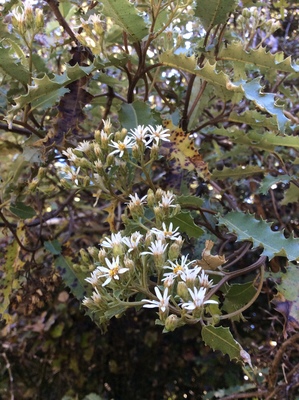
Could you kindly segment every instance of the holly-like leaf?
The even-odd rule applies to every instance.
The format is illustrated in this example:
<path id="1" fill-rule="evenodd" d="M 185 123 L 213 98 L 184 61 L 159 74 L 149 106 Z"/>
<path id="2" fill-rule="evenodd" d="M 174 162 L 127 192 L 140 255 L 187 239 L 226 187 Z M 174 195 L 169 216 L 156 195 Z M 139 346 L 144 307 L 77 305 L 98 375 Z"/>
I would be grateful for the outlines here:
<path id="1" fill-rule="evenodd" d="M 190 238 L 197 238 L 201 237 L 204 233 L 204 232 L 199 226 L 195 225 L 194 221 L 192 217 L 189 212 L 182 212 L 177 215 L 171 218 L 169 218 L 167 222 L 172 223 L 173 223 L 174 229 L 178 227 L 180 232 L 182 233 L 186 233 Z"/>
<path id="2" fill-rule="evenodd" d="M 299 190 L 298 186 L 297 186 L 291 182 L 290 187 L 285 191 L 283 200 L 281 202 L 282 205 L 286 205 L 290 203 L 298 203 L 299 199 Z"/>
<path id="3" fill-rule="evenodd" d="M 66 71 L 61 75 L 55 75 L 55 77 L 51 79 L 46 75 L 42 78 L 33 78 L 34 84 L 28 87 L 28 92 L 25 94 L 15 99 L 16 105 L 11 108 L 9 116 L 6 119 L 8 120 L 27 104 L 33 104 L 33 108 L 48 106 L 49 102 L 53 105 L 61 96 L 69 91 L 69 89 L 64 88 L 71 83 L 91 73 L 96 67 L 93 65 L 86 67 L 82 67 L 77 64 L 73 66 L 67 66 Z"/>
<path id="4" fill-rule="evenodd" d="M 219 327 L 215 327 L 211 325 L 209 326 L 203 326 L 201 335 L 204 341 L 206 345 L 207 345 L 214 350 L 218 350 L 225 354 L 229 356 L 230 360 L 236 359 L 243 362 L 243 357 L 241 357 L 240 352 L 242 351 L 242 347 L 240 345 L 233 337 L 229 329 L 230 328 Z"/>
<path id="5" fill-rule="evenodd" d="M 30 81 L 30 75 L 29 70 L 27 70 L 24 66 L 20 64 L 18 60 L 14 58 L 9 47 L 4 47 L 1 43 L 0 46 L 0 69 L 4 73 L 10 76 L 25 85 L 29 83 Z"/>
<path id="6" fill-rule="evenodd" d="M 15 215 L 22 219 L 33 218 L 36 214 L 35 210 L 30 206 L 29 206 L 22 202 L 16 202 L 15 204 L 10 206 L 9 210 Z"/>
<path id="7" fill-rule="evenodd" d="M 277 135 L 273 132 L 265 132 L 261 134 L 255 130 L 250 130 L 246 135 L 242 130 L 235 128 L 215 128 L 208 131 L 211 133 L 217 135 L 229 137 L 233 142 L 237 144 L 241 144 L 252 147 L 271 152 L 275 152 L 277 146 L 293 147 L 299 149 L 299 139 L 295 136 L 283 136 Z"/>
<path id="8" fill-rule="evenodd" d="M 128 34 L 132 37 L 134 41 L 138 41 L 142 39 L 149 34 L 148 28 L 145 23 L 142 17 L 138 13 L 134 5 L 127 0 L 100 0 L 104 7 L 104 14 L 112 19 L 114 23 L 118 25 Z"/>
<path id="9" fill-rule="evenodd" d="M 250 81 L 241 83 L 241 87 L 243 88 L 245 96 L 248 100 L 252 100 L 258 108 L 259 107 L 262 111 L 267 111 L 271 115 L 276 117 L 279 130 L 283 133 L 285 130 L 285 124 L 289 121 L 284 115 L 282 107 L 278 106 L 274 100 L 275 94 L 271 93 L 262 93 L 262 87 L 260 84 L 260 76 Z M 239 85 L 236 82 L 235 85 Z"/>
<path id="10" fill-rule="evenodd" d="M 255 66 L 263 70 L 267 70 L 272 69 L 276 72 L 277 71 L 282 71 L 288 73 L 299 72 L 299 65 L 295 64 L 290 57 L 284 58 L 284 53 L 278 52 L 272 55 L 270 51 L 267 52 L 266 48 L 262 46 L 258 47 L 258 49 L 252 49 L 245 52 L 243 43 L 241 42 L 234 42 L 222 47 L 218 55 L 218 59 L 225 61 L 237 62 L 244 64 L 250 64 Z"/>
<path id="11" fill-rule="evenodd" d="M 283 183 L 285 184 L 289 182 L 292 178 L 291 176 L 287 175 L 271 176 L 273 175 L 267 174 L 262 181 L 260 186 L 258 192 L 259 193 L 266 195 L 272 186 L 277 184 L 278 183 Z"/>
<path id="12" fill-rule="evenodd" d="M 257 220 L 251 215 L 236 211 L 228 213 L 225 217 L 219 216 L 219 225 L 225 225 L 230 231 L 235 233 L 237 237 L 237 240 L 244 240 L 251 241 L 254 247 L 262 247 L 265 255 L 271 259 L 276 256 L 283 256 L 291 260 L 299 260 L 299 239 L 293 237 L 285 238 L 281 232 L 275 232 L 271 230 L 271 224 L 263 220 Z"/>
<path id="13" fill-rule="evenodd" d="M 237 4 L 237 0 L 196 0 L 195 16 L 199 17 L 206 31 L 210 30 L 210 29 L 216 25 L 225 23 L 227 20 L 230 13 L 233 12 Z"/>

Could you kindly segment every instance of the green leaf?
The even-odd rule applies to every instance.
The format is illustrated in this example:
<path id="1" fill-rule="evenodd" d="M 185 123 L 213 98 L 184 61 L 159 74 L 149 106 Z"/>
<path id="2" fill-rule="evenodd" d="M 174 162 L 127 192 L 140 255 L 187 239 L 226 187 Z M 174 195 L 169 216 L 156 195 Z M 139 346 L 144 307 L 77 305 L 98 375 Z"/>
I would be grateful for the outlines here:
<path id="1" fill-rule="evenodd" d="M 268 128 L 268 129 L 273 131 L 277 131 L 277 123 L 275 118 L 261 113 L 259 111 L 253 110 L 248 110 L 244 112 L 239 114 L 240 113 L 232 112 L 229 116 L 229 120 L 230 122 L 234 122 L 240 124 L 246 124 L 253 128 L 255 127 L 258 128 L 262 126 L 264 128 Z"/>
<path id="2" fill-rule="evenodd" d="M 252 282 L 250 282 L 243 284 L 232 284 L 228 290 L 225 294 L 225 298 L 222 309 L 228 313 L 234 312 L 241 308 L 249 302 L 253 297 L 256 293 L 256 290 Z M 232 319 L 239 322 L 241 314 Z"/>
<path id="3" fill-rule="evenodd" d="M 230 178 L 234 180 L 243 178 L 249 176 L 251 176 L 255 174 L 263 173 L 266 171 L 262 168 L 257 166 L 248 165 L 248 166 L 243 165 L 245 166 L 239 166 L 234 168 L 230 168 L 224 167 L 223 170 L 219 171 L 220 170 L 214 170 L 212 174 L 212 179 L 221 179 Z"/>
<path id="4" fill-rule="evenodd" d="M 236 0 L 196 0 L 195 17 L 199 17 L 206 31 L 210 30 L 210 29 L 216 25 L 225 23 L 227 20 L 230 13 L 233 12 L 237 4 Z"/>
<path id="5" fill-rule="evenodd" d="M 271 230 L 271 224 L 263 220 L 257 220 L 251 215 L 236 211 L 228 213 L 225 217 L 219 217 L 219 225 L 225 225 L 228 229 L 236 234 L 238 240 L 244 240 L 251 241 L 254 247 L 262 247 L 264 250 L 264 254 L 271 259 L 276 256 L 282 256 L 287 257 L 290 261 L 299 259 L 299 239 L 295 239 L 294 237 L 285 238 L 281 232 L 275 232 Z"/>
<path id="6" fill-rule="evenodd" d="M 182 233 L 186 233 L 189 237 L 190 238 L 195 237 L 193 238 L 198 238 L 202 236 L 204 232 L 199 226 L 195 225 L 194 221 L 190 213 L 191 212 L 182 212 L 177 215 L 171 218 L 169 218 L 167 222 L 172 223 L 173 223 L 175 229 L 176 228 L 178 227 L 180 232 Z"/>
<path id="7" fill-rule="evenodd" d="M 209 325 L 211 326 L 204 326 L 202 329 L 202 337 L 206 345 L 207 345 L 214 350 L 218 350 L 225 354 L 229 356 L 230 360 L 235 359 L 242 361 L 240 354 L 242 348 L 238 342 L 234 339 L 228 327 L 224 328 L 225 327 L 216 327 Z"/>
<path id="8" fill-rule="evenodd" d="M 130 104 L 124 103 L 122 104 L 121 109 L 119 113 L 119 119 L 122 126 L 128 130 L 136 128 L 139 125 L 155 125 L 160 122 L 156 120 L 155 116 L 153 114 L 151 107 L 146 103 L 137 100 Z"/>
<path id="9" fill-rule="evenodd" d="M 234 43 L 222 47 L 218 55 L 218 59 L 225 61 L 239 62 L 245 64 L 250 64 L 262 69 L 268 70 L 272 69 L 275 71 L 282 71 L 288 73 L 299 72 L 299 65 L 293 63 L 291 57 L 284 58 L 284 53 L 280 52 L 273 54 L 266 51 L 266 48 L 261 46 L 257 49 L 252 49 L 248 51 L 244 51 L 244 44 L 241 42 L 232 42 Z M 280 61 L 282 57 L 283 61 Z"/>
<path id="10" fill-rule="evenodd" d="M 69 257 L 65 257 L 61 255 L 55 260 L 54 265 L 61 276 L 65 284 L 68 286 L 75 297 L 80 300 L 84 300 L 83 299 L 86 293 L 86 289 L 87 285 L 82 274 L 75 272 L 72 261 Z"/>
<path id="11" fill-rule="evenodd" d="M 273 175 L 267 174 L 261 182 L 261 184 L 258 190 L 258 193 L 260 193 L 264 195 L 266 195 L 272 186 L 277 184 L 278 183 L 283 183 L 285 184 L 289 182 L 292 178 L 291 176 L 287 175 L 271 176 Z"/>
<path id="12" fill-rule="evenodd" d="M 134 41 L 138 41 L 142 39 L 149 34 L 148 28 L 145 23 L 142 17 L 138 14 L 136 9 L 133 4 L 126 0 L 100 0 L 104 7 L 103 13 L 109 17 L 127 33 L 132 37 Z"/>
<path id="13" fill-rule="evenodd" d="M 292 147 L 299 149 L 299 139 L 295 136 L 283 136 L 277 135 L 273 132 L 265 132 L 261 134 L 254 130 L 250 130 L 246 135 L 241 129 L 231 128 L 226 129 L 224 128 L 215 128 L 210 130 L 209 129 L 209 133 L 217 135 L 229 137 L 234 143 L 238 144 L 242 144 L 248 146 L 257 148 L 261 150 L 265 150 L 271 152 L 275 152 L 277 146 Z"/>
<path id="14" fill-rule="evenodd" d="M 30 74 L 28 70 L 16 60 L 11 53 L 11 49 L 7 47 L 3 47 L 1 43 L 0 45 L 0 70 L 1 70 L 6 74 L 10 76 L 14 79 L 22 83 L 22 84 L 27 85 L 30 81 Z"/>
<path id="15" fill-rule="evenodd" d="M 262 87 L 260 84 L 261 77 L 258 77 L 250 81 L 241 83 L 241 87 L 243 88 L 244 92 L 246 98 L 253 101 L 257 107 L 258 107 L 263 111 L 267 111 L 271 115 L 276 117 L 279 130 L 283 133 L 285 130 L 285 124 L 289 121 L 285 116 L 282 108 L 276 104 L 274 100 L 275 94 L 271 93 L 262 93 Z M 238 83 L 234 83 L 234 85 L 238 85 Z"/>
<path id="16" fill-rule="evenodd" d="M 196 196 L 188 196 L 180 195 L 182 196 L 178 196 L 177 199 L 178 204 L 180 204 L 182 208 L 192 208 L 199 209 L 203 204 L 203 199 Z"/>
<path id="17" fill-rule="evenodd" d="M 299 201 L 299 190 L 298 186 L 297 186 L 291 182 L 290 187 L 285 191 L 283 200 L 281 201 L 281 205 L 286 205 L 290 203 L 298 203 Z"/>
<path id="18" fill-rule="evenodd" d="M 42 78 L 33 78 L 34 85 L 28 87 L 28 92 L 25 94 L 15 99 L 16 105 L 12 107 L 9 114 L 6 119 L 8 120 L 27 104 L 33 104 L 33 109 L 39 107 L 46 107 L 50 104 L 54 104 L 61 96 L 70 90 L 64 87 L 70 84 L 70 83 L 83 77 L 91 73 L 96 67 L 93 65 L 86 67 L 82 67 L 77 64 L 74 66 L 67 66 L 66 71 L 61 75 L 56 75 L 52 80 L 46 75 Z"/>
<path id="19" fill-rule="evenodd" d="M 285 298 L 290 301 L 299 300 L 298 298 L 299 278 L 299 269 L 298 265 L 289 264 L 286 268 L 286 273 L 284 273 L 280 274 L 280 278 L 278 280 L 277 286 L 277 290 L 281 293 L 282 293 Z"/>
<path id="20" fill-rule="evenodd" d="M 16 202 L 15 204 L 10 206 L 9 210 L 14 214 L 20 218 L 23 219 L 31 218 L 35 216 L 36 214 L 35 210 L 30 206 L 28 206 L 22 202 Z"/>
<path id="21" fill-rule="evenodd" d="M 50 253 L 54 255 L 58 255 L 60 254 L 62 249 L 60 244 L 57 239 L 52 241 L 46 241 L 44 242 L 44 246 Z"/>

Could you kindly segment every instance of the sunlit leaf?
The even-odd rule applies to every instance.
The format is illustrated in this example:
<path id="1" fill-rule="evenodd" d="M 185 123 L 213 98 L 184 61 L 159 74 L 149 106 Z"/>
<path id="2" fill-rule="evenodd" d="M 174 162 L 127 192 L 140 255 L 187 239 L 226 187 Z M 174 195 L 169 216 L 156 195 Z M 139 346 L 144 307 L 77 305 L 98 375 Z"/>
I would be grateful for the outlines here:
<path id="1" fill-rule="evenodd" d="M 229 230 L 237 235 L 237 240 L 247 240 L 252 242 L 254 247 L 262 247 L 264 255 L 265 255 L 271 259 L 275 256 L 282 256 L 286 257 L 290 260 L 295 260 L 299 259 L 299 239 L 293 237 L 285 238 L 283 233 L 271 230 L 271 224 L 263 220 L 257 220 L 251 215 L 236 211 L 237 212 L 231 212 L 224 216 L 225 217 L 219 216 L 219 225 L 225 225 Z"/>

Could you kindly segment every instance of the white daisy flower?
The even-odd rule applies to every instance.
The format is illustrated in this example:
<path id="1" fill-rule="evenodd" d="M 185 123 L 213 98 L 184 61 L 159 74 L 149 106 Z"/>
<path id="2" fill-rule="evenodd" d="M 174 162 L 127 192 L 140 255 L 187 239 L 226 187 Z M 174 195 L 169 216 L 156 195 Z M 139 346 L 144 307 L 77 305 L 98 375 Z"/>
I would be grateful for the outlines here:
<path id="1" fill-rule="evenodd" d="M 201 275 L 198 276 L 199 282 L 202 287 L 207 288 L 211 288 L 213 285 L 213 280 L 209 280 L 209 276 L 202 270 Z"/>
<path id="2" fill-rule="evenodd" d="M 122 236 L 120 232 L 119 232 L 115 234 L 113 233 L 111 234 L 111 238 L 107 238 L 100 244 L 104 247 L 110 248 L 114 249 L 113 248 L 122 244 Z"/>
<path id="3" fill-rule="evenodd" d="M 168 209 L 170 207 L 177 207 L 171 203 L 175 200 L 175 195 L 169 191 L 168 191 L 162 195 L 161 202 L 159 202 L 159 206 Z"/>
<path id="4" fill-rule="evenodd" d="M 141 253 L 141 255 L 148 255 L 146 254 L 152 255 L 158 257 L 162 255 L 163 255 L 167 248 L 168 244 L 164 244 L 162 240 L 161 239 L 157 239 L 156 241 L 151 244 L 148 248 L 151 251 L 146 251 Z"/>
<path id="5" fill-rule="evenodd" d="M 134 142 L 136 145 L 140 146 L 141 143 L 145 144 L 145 146 L 149 146 L 148 145 L 152 140 L 148 133 L 149 128 L 148 127 L 144 127 L 144 125 L 140 125 L 136 127 L 138 128 L 132 129 L 130 130 L 129 134 Z"/>
<path id="6" fill-rule="evenodd" d="M 112 279 L 116 280 L 120 279 L 119 275 L 124 273 L 129 270 L 128 268 L 124 268 L 120 266 L 119 257 L 118 255 L 116 258 L 112 257 L 112 263 L 107 257 L 105 260 L 107 267 L 100 266 L 96 268 L 101 274 L 98 276 L 101 278 L 108 277 L 102 285 L 103 287 L 110 283 Z"/>
<path id="7" fill-rule="evenodd" d="M 183 272 L 180 276 L 183 281 L 188 285 L 186 286 L 193 286 L 198 275 L 201 270 L 201 267 L 196 267 L 192 269 L 186 268 L 185 268 Z"/>
<path id="8" fill-rule="evenodd" d="M 130 202 L 128 204 L 132 206 L 139 206 L 146 203 L 147 195 L 146 195 L 141 198 L 140 199 L 137 193 L 133 194 L 135 195 L 130 194 L 129 196 L 130 198 Z"/>
<path id="9" fill-rule="evenodd" d="M 177 232 L 179 228 L 177 227 L 174 231 L 173 228 L 173 223 L 170 223 L 169 227 L 167 228 L 165 223 L 163 222 L 162 226 L 162 230 L 160 230 L 156 228 L 152 228 L 151 230 L 158 238 L 163 237 L 167 239 L 174 240 L 175 240 L 181 235 L 179 234 L 181 233 Z"/>
<path id="10" fill-rule="evenodd" d="M 169 296 L 168 293 L 168 287 L 165 288 L 163 294 L 162 296 L 162 294 L 157 286 L 154 289 L 158 300 L 152 300 L 144 299 L 141 301 L 148 303 L 143 305 L 144 308 L 153 308 L 158 307 L 163 313 L 168 309 L 169 305 L 170 294 Z"/>
<path id="11" fill-rule="evenodd" d="M 218 304 L 218 302 L 214 300 L 208 300 L 204 301 L 204 298 L 206 294 L 206 288 L 200 287 L 202 288 L 197 289 L 195 286 L 193 290 L 192 291 L 189 287 L 188 290 L 192 298 L 192 301 L 188 301 L 187 303 L 182 303 L 181 307 L 189 311 L 192 311 L 201 307 L 206 304 Z"/>
<path id="12" fill-rule="evenodd" d="M 169 141 L 171 140 L 167 138 L 170 136 L 169 129 L 163 129 L 163 127 L 162 125 L 158 125 L 154 128 L 153 126 L 149 125 L 149 129 L 151 138 L 154 140 L 155 140 L 156 144 L 159 144 L 160 141 Z"/>
<path id="13" fill-rule="evenodd" d="M 85 277 L 85 281 L 86 281 L 92 285 L 94 288 L 98 283 L 98 282 L 100 275 L 98 271 L 96 270 L 91 273 L 90 277 L 86 278 Z"/>
<path id="14" fill-rule="evenodd" d="M 137 249 L 138 246 L 143 236 L 139 231 L 135 231 L 130 237 L 123 237 L 122 240 L 128 247 L 128 252 L 130 252 L 136 249 Z"/>
<path id="15" fill-rule="evenodd" d="M 111 144 L 108 145 L 111 147 L 115 147 L 113 148 L 117 149 L 109 153 L 110 155 L 114 154 L 118 154 L 120 158 L 121 157 L 123 156 L 125 151 L 133 147 L 133 145 L 130 138 L 127 135 L 122 142 L 120 141 L 116 142 L 112 140 L 111 139 Z"/>
<path id="16" fill-rule="evenodd" d="M 90 150 L 92 146 L 91 142 L 89 141 L 83 140 L 82 142 L 78 144 L 78 146 L 74 149 L 82 152 L 86 152 Z"/>
<path id="17" fill-rule="evenodd" d="M 162 267 L 165 269 L 170 269 L 171 271 L 164 274 L 165 277 L 173 276 L 173 278 L 174 278 L 183 274 L 188 270 L 189 272 L 188 266 L 194 263 L 194 260 L 187 262 L 188 260 L 188 254 L 187 256 L 183 256 L 182 255 L 180 263 L 177 259 L 175 262 L 168 260 L 168 263 L 170 263 L 170 266 L 167 266 L 169 265 Z M 166 278 L 162 279 L 165 280 Z"/>

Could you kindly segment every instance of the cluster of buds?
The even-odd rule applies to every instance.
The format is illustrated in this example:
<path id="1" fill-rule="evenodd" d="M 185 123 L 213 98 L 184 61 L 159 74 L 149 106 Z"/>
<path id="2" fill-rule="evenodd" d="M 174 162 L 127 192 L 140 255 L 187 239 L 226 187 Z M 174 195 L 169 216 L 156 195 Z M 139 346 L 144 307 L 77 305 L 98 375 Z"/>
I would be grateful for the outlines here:
<path id="1" fill-rule="evenodd" d="M 173 223 L 166 220 L 177 214 L 180 207 L 177 203 L 176 196 L 169 191 L 158 189 L 155 194 L 151 189 L 142 199 L 137 194 L 131 195 L 127 206 L 129 210 L 138 210 L 140 230 L 129 235 L 125 233 L 130 230 L 130 217 L 128 217 L 126 229 L 121 232 L 115 233 L 101 241 L 100 248 L 92 247 L 87 250 L 94 265 L 94 269 L 86 280 L 92 287 L 90 294 L 84 298 L 83 305 L 99 316 L 101 321 L 106 321 L 113 316 L 122 312 L 131 307 L 158 308 L 158 312 L 160 323 L 165 326 L 165 331 L 171 331 L 187 323 L 204 317 L 207 305 L 217 304 L 217 301 L 208 299 L 209 290 L 213 284 L 206 272 L 192 260 L 188 260 L 188 256 L 181 255 L 184 241 L 178 227 L 174 228 Z M 162 223 L 160 217 L 149 221 L 141 216 L 152 214 L 158 214 L 157 209 L 161 209 Z M 85 261 L 90 264 L 90 260 L 86 256 Z M 141 300 L 135 301 L 139 296 L 143 296 Z M 136 217 L 133 225 L 137 224 Z"/>
<path id="2" fill-rule="evenodd" d="M 108 196 L 114 193 L 121 193 L 128 197 L 136 180 L 140 174 L 144 174 L 149 178 L 151 174 L 151 169 L 152 163 L 158 158 L 158 149 L 163 141 L 168 141 L 169 132 L 161 126 L 140 126 L 130 131 L 123 129 L 113 132 L 110 120 L 104 121 L 104 128 L 95 132 L 95 139 L 92 141 L 83 141 L 75 148 L 69 148 L 63 151 L 63 155 L 67 157 L 71 165 L 65 165 L 62 170 L 62 184 L 69 189 L 75 185 L 84 188 L 90 187 L 97 190 L 95 205 L 103 193 Z M 128 168 L 136 172 L 128 174 Z"/>
<path id="3" fill-rule="evenodd" d="M 80 18 L 83 30 L 79 35 L 78 33 L 77 38 L 82 44 L 92 48 L 94 54 L 105 53 L 104 42 L 104 35 L 106 30 L 101 15 L 94 14 L 89 16 L 87 20 Z"/>
<path id="4" fill-rule="evenodd" d="M 31 1 L 26 0 L 22 6 L 17 6 L 11 13 L 11 19 L 13 28 L 17 30 L 21 36 L 29 40 L 43 28 L 44 24 L 44 17 L 42 9 L 38 8 L 33 9 Z"/>

